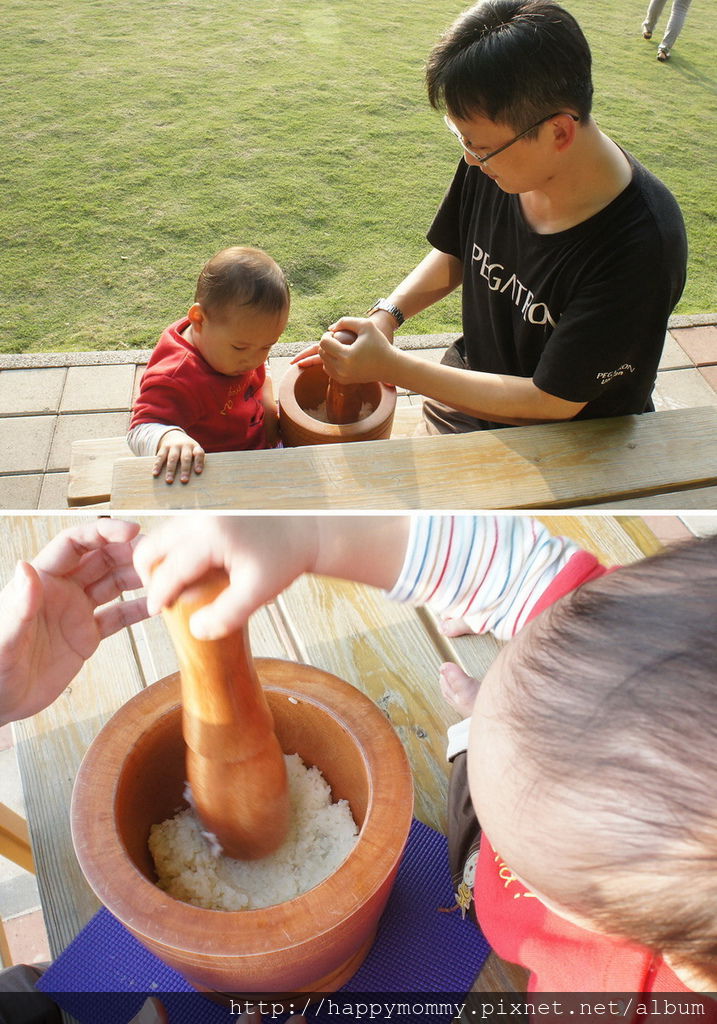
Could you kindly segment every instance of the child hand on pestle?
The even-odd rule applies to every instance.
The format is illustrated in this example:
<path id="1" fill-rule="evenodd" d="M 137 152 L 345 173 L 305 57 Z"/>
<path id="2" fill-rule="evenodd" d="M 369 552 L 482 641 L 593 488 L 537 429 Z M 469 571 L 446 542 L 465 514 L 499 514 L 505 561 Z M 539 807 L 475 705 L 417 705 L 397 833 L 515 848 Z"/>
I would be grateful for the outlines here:
<path id="1" fill-rule="evenodd" d="M 611 571 L 568 539 L 552 536 L 542 524 L 525 516 L 236 517 L 175 519 L 140 542 L 134 562 L 148 585 L 148 607 L 155 612 L 214 565 L 229 572 L 231 586 L 190 620 L 197 637 L 219 636 L 234 629 L 305 571 L 381 586 L 392 600 L 428 605 L 443 618 L 447 635 L 492 632 L 507 643 L 480 684 L 452 663 L 441 666 L 440 685 L 445 697 L 468 717 L 449 733 L 449 757 L 453 763 L 448 820 L 462 823 L 449 829 L 449 856 L 462 911 L 476 918 L 496 953 L 529 969 L 531 991 L 714 992 L 717 978 L 714 788 L 717 784 L 714 746 L 717 724 L 714 665 L 717 660 L 717 536 L 676 546 L 657 556 Z M 706 1019 L 717 1019 L 714 1003 L 704 1001 Z"/>

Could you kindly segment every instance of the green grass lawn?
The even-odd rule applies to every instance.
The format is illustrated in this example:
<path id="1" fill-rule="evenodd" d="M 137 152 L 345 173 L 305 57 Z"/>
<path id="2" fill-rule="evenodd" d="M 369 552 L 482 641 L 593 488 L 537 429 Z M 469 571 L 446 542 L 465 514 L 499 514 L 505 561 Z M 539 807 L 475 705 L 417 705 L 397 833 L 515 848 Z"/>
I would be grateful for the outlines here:
<path id="1" fill-rule="evenodd" d="M 343 312 L 360 312 L 412 268 L 428 249 L 424 235 L 458 158 L 457 146 L 425 99 L 422 66 L 432 43 L 464 6 L 454 0 L 141 0 L 5 0 L 2 61 L 5 77 L 1 165 L 5 242 L 0 253 L 3 310 L 0 344 L 1 352 L 151 347 L 163 327 L 186 310 L 203 260 L 227 244 L 244 243 L 264 247 L 285 267 L 295 298 L 285 341 L 314 341 L 333 318 Z M 695 8 L 667 66 L 655 61 L 658 32 L 650 45 L 641 39 L 642 3 L 619 5 L 612 0 L 566 0 L 587 32 L 595 57 L 596 117 L 603 128 L 660 176 L 677 195 L 686 217 L 691 248 L 689 279 L 679 312 L 717 311 L 715 150 L 717 21 Z M 412 321 L 411 333 L 456 330 L 459 323 L 457 295 Z"/>

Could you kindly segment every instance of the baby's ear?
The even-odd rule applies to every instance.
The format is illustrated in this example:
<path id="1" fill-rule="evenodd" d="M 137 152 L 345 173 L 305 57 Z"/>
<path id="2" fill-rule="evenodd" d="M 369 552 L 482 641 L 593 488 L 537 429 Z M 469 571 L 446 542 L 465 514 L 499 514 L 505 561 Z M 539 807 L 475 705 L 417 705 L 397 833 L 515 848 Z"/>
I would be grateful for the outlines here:
<path id="1" fill-rule="evenodd" d="M 195 302 L 190 307 L 188 311 L 187 316 L 193 326 L 201 329 L 206 316 L 204 309 L 199 303 Z"/>

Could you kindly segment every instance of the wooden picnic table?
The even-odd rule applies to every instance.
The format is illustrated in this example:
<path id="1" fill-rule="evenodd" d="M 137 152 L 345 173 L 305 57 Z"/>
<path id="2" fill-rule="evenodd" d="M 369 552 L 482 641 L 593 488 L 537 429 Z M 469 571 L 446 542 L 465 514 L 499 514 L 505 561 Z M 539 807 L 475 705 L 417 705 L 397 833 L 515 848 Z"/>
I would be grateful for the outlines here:
<path id="1" fill-rule="evenodd" d="M 645 415 L 518 427 L 459 435 L 406 438 L 266 451 L 208 454 L 204 471 L 184 485 L 152 478 L 152 458 L 123 458 L 114 463 L 110 502 L 112 509 L 459 509 L 546 509 L 590 506 L 627 507 L 711 508 L 717 505 L 717 406 L 660 411 Z"/>
<path id="2" fill-rule="evenodd" d="M 436 678 L 441 661 L 456 660 L 471 674 L 482 677 L 500 646 L 492 637 L 467 636 L 449 640 L 440 634 L 430 612 L 388 601 L 381 590 L 307 574 L 298 580 L 280 598 L 254 615 L 250 624 L 253 654 L 305 662 L 339 675 L 368 694 L 386 713 L 404 744 L 415 774 L 415 816 L 432 827 L 445 832 L 448 767 L 445 760 L 445 730 L 458 716 L 440 697 Z M 77 865 L 70 834 L 69 811 L 72 789 L 78 766 L 89 744 L 115 710 L 144 687 L 176 670 L 176 660 L 162 620 L 157 618 L 125 630 L 104 641 L 63 695 L 49 709 L 15 725 L 16 744 L 41 898 L 52 954 L 57 957 L 95 913 L 99 906 Z M 633 518 L 551 516 L 542 518 L 554 533 L 570 535 L 609 564 L 625 563 L 660 549 L 657 541 L 641 520 Z M 29 558 L 74 518 L 35 516 L 6 517 L 0 535 L 0 582 L 8 581 L 18 557 Z M 475 983 L 478 991 L 522 990 L 526 973 L 492 955 Z M 152 530 L 163 517 L 145 517 L 142 528 Z"/>

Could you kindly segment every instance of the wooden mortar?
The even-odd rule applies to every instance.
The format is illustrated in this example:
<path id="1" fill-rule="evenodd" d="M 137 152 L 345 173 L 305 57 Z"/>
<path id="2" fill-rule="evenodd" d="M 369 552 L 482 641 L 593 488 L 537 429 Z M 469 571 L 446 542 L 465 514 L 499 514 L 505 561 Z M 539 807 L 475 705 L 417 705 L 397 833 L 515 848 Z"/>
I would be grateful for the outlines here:
<path id="1" fill-rule="evenodd" d="M 197 988 L 214 994 L 334 992 L 352 976 L 368 952 L 398 868 L 412 819 L 413 791 L 410 767 L 403 747 L 386 717 L 370 699 L 342 679 L 316 668 L 273 659 L 256 659 L 255 664 L 274 718 L 277 737 L 285 753 L 298 752 L 306 764 L 319 767 L 332 788 L 333 799 L 347 798 L 360 831 L 355 848 L 331 876 L 298 898 L 270 907 L 240 912 L 211 911 L 177 901 L 159 889 L 148 845 L 149 829 L 184 808 L 184 744 L 182 736 L 179 674 L 170 675 L 129 700 L 101 730 L 82 761 L 74 788 L 71 815 L 73 840 L 80 865 L 96 896 L 148 949 L 181 973 Z"/>
<path id="2" fill-rule="evenodd" d="M 343 442 L 385 439 L 390 437 L 396 401 L 396 389 L 375 381 L 353 386 L 360 391 L 361 403 L 369 403 L 373 410 L 365 418 L 352 423 L 337 424 L 321 422 L 306 410 L 317 409 L 326 398 L 329 379 L 321 365 L 309 366 L 302 370 L 296 365 L 290 365 L 280 382 L 278 395 L 280 414 L 280 429 L 283 442 L 286 447 Z"/>

